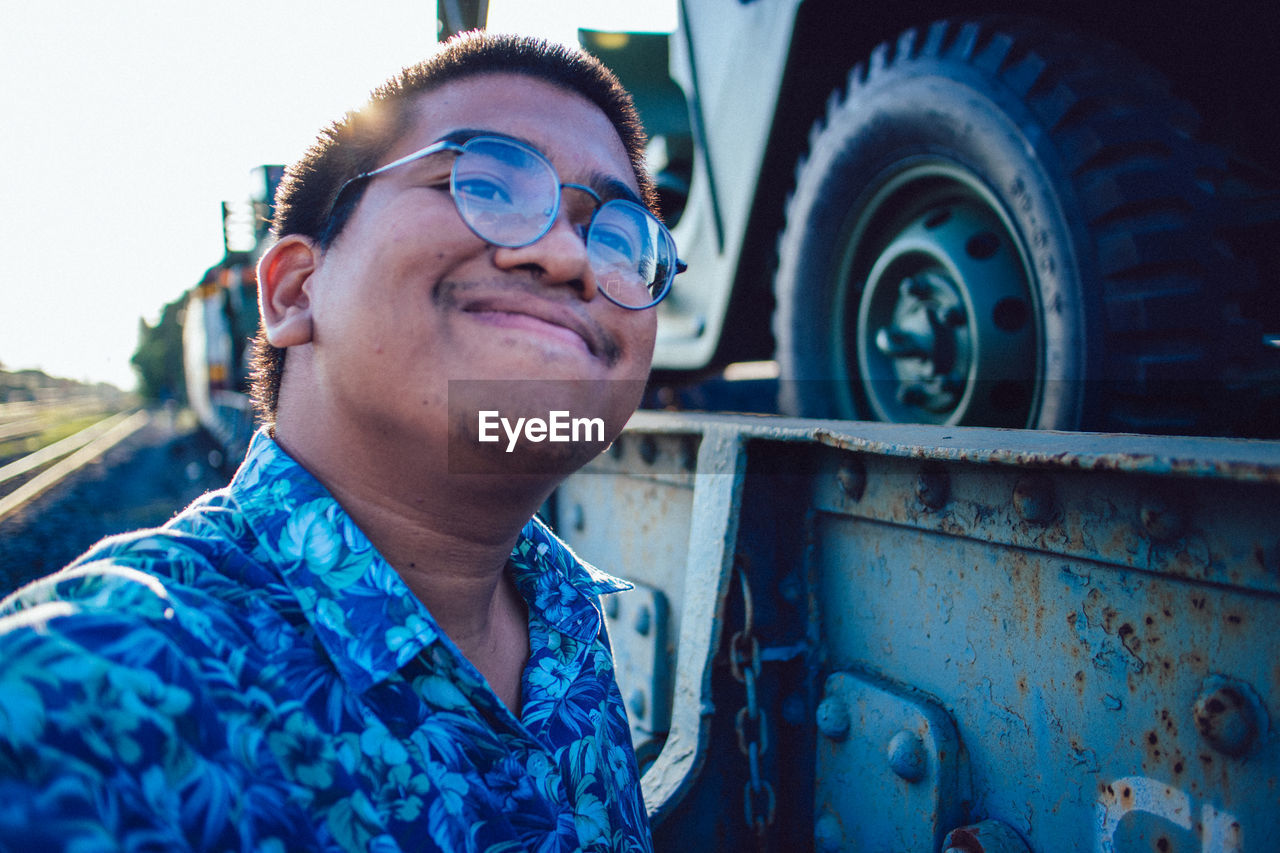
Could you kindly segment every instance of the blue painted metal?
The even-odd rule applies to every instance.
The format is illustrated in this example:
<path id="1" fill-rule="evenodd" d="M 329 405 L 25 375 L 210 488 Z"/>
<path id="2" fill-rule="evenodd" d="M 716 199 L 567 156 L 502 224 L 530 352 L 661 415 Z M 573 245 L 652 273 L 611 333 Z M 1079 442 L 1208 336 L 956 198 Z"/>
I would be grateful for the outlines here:
<path id="1" fill-rule="evenodd" d="M 777 812 L 764 846 L 933 850 L 952 829 L 984 827 L 1035 850 L 1257 850 L 1280 835 L 1280 662 L 1273 627 L 1280 623 L 1280 442 L 1077 434 L 645 413 L 637 416 L 615 449 L 561 487 L 557 529 L 597 564 L 659 590 L 669 601 L 670 729 L 651 736 L 662 749 L 643 779 L 660 846 L 678 849 L 739 850 L 757 843 L 743 816 L 743 789 L 752 775 L 734 732 L 747 696 L 730 674 L 725 646 L 745 618 L 734 566 L 749 580 L 762 672 L 753 689 L 771 731 L 755 771 L 778 792 Z M 956 844 L 985 836 L 966 830 Z"/>
<path id="2" fill-rule="evenodd" d="M 668 635 L 669 607 L 666 597 L 660 590 L 643 583 L 638 583 L 627 596 L 613 595 L 605 600 L 605 616 L 613 650 L 618 680 L 627 687 L 623 697 L 627 707 L 633 743 L 643 772 L 656 757 L 670 727 L 671 687 L 669 663 L 672 658 Z"/>
<path id="3" fill-rule="evenodd" d="M 967 793 L 962 786 L 960 744 L 956 729 L 945 709 L 929 698 L 859 672 L 835 672 L 826 679 L 821 707 L 832 702 L 847 709 L 857 721 L 845 738 L 818 738 L 817 753 L 815 842 L 818 850 L 937 850 L 948 831 L 964 822 Z"/>

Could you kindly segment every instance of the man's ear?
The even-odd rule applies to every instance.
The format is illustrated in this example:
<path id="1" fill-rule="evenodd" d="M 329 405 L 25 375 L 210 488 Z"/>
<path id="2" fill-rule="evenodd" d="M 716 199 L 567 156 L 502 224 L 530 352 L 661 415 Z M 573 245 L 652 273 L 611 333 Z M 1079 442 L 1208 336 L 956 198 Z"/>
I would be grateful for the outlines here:
<path id="1" fill-rule="evenodd" d="M 263 255 L 258 264 L 259 297 L 261 313 L 268 339 L 273 346 L 283 348 L 308 343 L 312 337 L 312 323 L 309 280 L 319 265 L 320 250 L 311 239 L 297 234 L 284 236 Z"/>

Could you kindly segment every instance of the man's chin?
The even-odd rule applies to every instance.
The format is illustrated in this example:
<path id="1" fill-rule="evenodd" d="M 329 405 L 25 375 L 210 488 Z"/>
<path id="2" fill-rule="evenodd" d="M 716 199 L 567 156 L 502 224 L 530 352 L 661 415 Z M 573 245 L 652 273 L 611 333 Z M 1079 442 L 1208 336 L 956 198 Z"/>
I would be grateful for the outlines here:
<path id="1" fill-rule="evenodd" d="M 607 443 L 551 443 L 544 441 L 537 443 L 525 443 L 512 447 L 501 445 L 479 445 L 471 443 L 464 447 L 452 447 L 449 459 L 449 471 L 451 475 L 499 476 L 506 478 L 531 478 L 556 483 L 579 470 L 607 448 Z"/>

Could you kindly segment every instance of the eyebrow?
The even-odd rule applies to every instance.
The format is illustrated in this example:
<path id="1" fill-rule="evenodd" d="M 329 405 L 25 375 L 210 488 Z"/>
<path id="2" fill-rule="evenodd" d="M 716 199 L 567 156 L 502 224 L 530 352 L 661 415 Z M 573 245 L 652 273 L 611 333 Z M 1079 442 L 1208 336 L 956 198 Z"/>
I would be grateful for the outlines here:
<path id="1" fill-rule="evenodd" d="M 640 196 L 623 181 L 604 172 L 593 172 L 587 178 L 587 184 L 600 198 L 602 202 L 617 199 L 624 199 L 647 209 Z M 490 129 L 461 128 L 449 132 L 438 138 L 435 142 L 447 142 L 462 145 L 474 138 L 482 136 L 494 137 L 520 143 L 547 155 L 535 143 L 522 137 Z"/>

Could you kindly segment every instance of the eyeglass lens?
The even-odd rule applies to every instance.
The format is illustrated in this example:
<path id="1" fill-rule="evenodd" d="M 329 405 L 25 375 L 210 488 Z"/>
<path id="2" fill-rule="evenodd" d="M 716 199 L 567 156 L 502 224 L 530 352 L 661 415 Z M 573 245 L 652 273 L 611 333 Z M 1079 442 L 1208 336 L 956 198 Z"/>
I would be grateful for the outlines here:
<path id="1" fill-rule="evenodd" d="M 459 212 L 465 223 L 484 240 L 499 246 L 516 247 L 532 244 L 549 230 L 557 214 L 561 190 L 559 179 L 550 163 L 527 147 L 499 139 L 472 139 L 453 163 L 450 189 Z M 651 214 L 632 202 L 614 199 L 598 208 L 587 232 L 588 258 L 600 289 L 612 300 L 627 307 L 646 307 L 662 297 L 672 278 L 676 252 L 670 234 Z"/>

